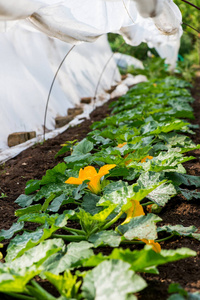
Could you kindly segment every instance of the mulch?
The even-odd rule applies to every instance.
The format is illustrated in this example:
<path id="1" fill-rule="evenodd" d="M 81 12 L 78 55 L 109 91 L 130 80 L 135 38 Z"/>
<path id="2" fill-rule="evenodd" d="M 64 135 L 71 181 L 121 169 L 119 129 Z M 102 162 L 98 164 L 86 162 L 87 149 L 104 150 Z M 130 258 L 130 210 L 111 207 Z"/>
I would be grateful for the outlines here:
<path id="1" fill-rule="evenodd" d="M 0 229 L 9 229 L 15 220 L 14 211 L 19 208 L 14 202 L 19 195 L 24 193 L 24 189 L 27 181 L 31 179 L 41 179 L 47 170 L 52 168 L 60 162 L 62 162 L 65 155 L 54 158 L 56 153 L 60 150 L 61 146 L 64 142 L 76 139 L 80 141 L 91 131 L 90 126 L 94 121 L 100 120 L 109 115 L 110 111 L 108 105 L 109 102 L 100 107 L 96 108 L 90 115 L 90 120 L 85 120 L 80 124 L 74 127 L 69 128 L 65 132 L 50 140 L 45 141 L 43 144 L 37 144 L 26 150 L 0 167 L 0 196 L 2 192 L 8 196 L 0 199 Z M 189 238 L 175 237 L 160 244 L 163 249 L 174 249 L 182 247 L 187 247 L 197 252 L 197 256 L 192 258 L 185 259 L 174 263 L 170 263 L 159 267 L 160 275 L 145 274 L 141 274 L 148 284 L 148 288 L 137 294 L 138 299 L 143 300 L 164 300 L 168 298 L 168 288 L 169 284 L 174 282 L 179 283 L 182 287 L 191 292 L 200 291 L 200 245 L 199 241 Z M 187 201 L 180 197 L 173 197 L 159 215 L 163 219 L 162 224 L 170 224 L 172 225 L 181 224 L 185 226 L 196 225 L 200 234 L 200 217 L 199 200 L 191 201 Z M 193 104 L 195 119 L 191 123 L 200 125 L 200 78 L 197 76 L 192 93 L 195 100 Z M 200 176 L 200 150 L 196 150 L 188 154 L 195 156 L 195 160 L 184 164 L 188 174 Z M 196 134 L 191 136 L 195 143 L 200 143 L 200 134 L 198 128 Z M 14 299 L 3 295 L 1 299 Z M 53 288 L 46 286 L 49 290 Z"/>

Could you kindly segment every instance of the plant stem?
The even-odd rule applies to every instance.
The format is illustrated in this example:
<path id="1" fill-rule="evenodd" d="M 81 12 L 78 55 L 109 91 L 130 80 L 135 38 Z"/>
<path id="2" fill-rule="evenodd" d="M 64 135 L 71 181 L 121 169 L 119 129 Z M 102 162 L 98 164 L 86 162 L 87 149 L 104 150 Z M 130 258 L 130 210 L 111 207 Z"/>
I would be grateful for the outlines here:
<path id="1" fill-rule="evenodd" d="M 151 201 L 150 201 L 142 204 L 141 205 L 141 206 L 145 206 L 150 205 L 155 203 Z"/>
<path id="2" fill-rule="evenodd" d="M 105 225 L 102 229 L 104 230 L 108 228 L 113 224 L 121 217 L 124 212 L 122 210 L 119 214 L 118 212 L 118 215 Z"/>
<path id="3" fill-rule="evenodd" d="M 49 293 L 38 284 L 35 280 L 31 280 L 31 284 L 34 286 L 32 288 L 36 290 L 38 293 L 40 297 L 40 294 L 42 298 L 40 299 L 51 300 L 56 300 L 56 298 L 52 295 Z"/>
<path id="4" fill-rule="evenodd" d="M 132 240 L 132 241 L 125 240 L 120 243 L 121 244 L 145 244 L 145 243 L 141 241 L 138 241 L 134 240 L 136 241 Z M 174 235 L 175 234 L 171 234 L 171 235 L 162 239 L 156 240 L 154 241 L 159 243 L 161 243 L 159 242 L 165 241 L 173 237 Z"/>
<path id="5" fill-rule="evenodd" d="M 52 236 L 50 237 L 55 238 L 62 238 L 64 240 L 71 242 L 76 242 L 84 240 L 88 240 L 86 238 L 86 236 L 82 235 L 74 236 L 76 235 L 64 235 L 56 234 L 52 234 Z"/>
<path id="6" fill-rule="evenodd" d="M 5 293 L 8 295 L 14 298 L 26 300 L 36 300 L 36 298 L 34 297 L 24 295 L 15 293 Z"/>
<path id="7" fill-rule="evenodd" d="M 159 242 L 165 241 L 173 237 L 174 235 L 175 234 L 171 234 L 171 235 L 167 237 L 162 239 L 156 240 L 156 242 L 161 243 Z"/>
<path id="8" fill-rule="evenodd" d="M 200 10 L 200 7 L 197 6 L 192 3 L 189 3 L 191 2 L 184 0 L 180 0 L 190 5 L 199 10 Z"/>
<path id="9" fill-rule="evenodd" d="M 81 201 L 79 202 L 78 200 L 71 203 L 78 205 L 81 205 L 82 202 Z"/>
<path id="10" fill-rule="evenodd" d="M 129 244 L 145 244 L 145 243 L 141 241 L 135 241 L 137 240 L 133 241 L 135 240 L 130 241 L 127 240 L 123 241 L 119 244 L 126 244 L 124 245 Z"/>
<path id="11" fill-rule="evenodd" d="M 82 230 L 71 228 L 65 226 L 61 228 L 63 228 L 63 229 L 70 232 L 75 233 L 79 235 L 84 235 L 84 231 Z"/>

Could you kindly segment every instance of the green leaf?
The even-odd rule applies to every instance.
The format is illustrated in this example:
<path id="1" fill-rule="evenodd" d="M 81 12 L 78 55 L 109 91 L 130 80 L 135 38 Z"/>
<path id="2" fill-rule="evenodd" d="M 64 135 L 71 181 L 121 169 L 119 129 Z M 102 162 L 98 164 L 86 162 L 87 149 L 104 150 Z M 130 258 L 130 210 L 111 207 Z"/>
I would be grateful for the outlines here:
<path id="1" fill-rule="evenodd" d="M 79 218 L 82 229 L 84 230 L 88 237 L 93 233 L 97 232 L 98 231 L 103 227 L 106 222 L 106 220 L 113 211 L 117 205 L 113 204 L 111 205 L 105 209 L 94 215 L 93 216 L 82 209 L 75 215 Z"/>
<path id="2" fill-rule="evenodd" d="M 159 172 L 163 170 L 174 169 L 179 165 L 177 164 L 181 164 L 192 159 L 194 159 L 194 157 L 185 157 L 180 153 L 178 153 L 173 151 L 169 151 L 167 152 L 160 152 L 158 156 L 153 158 L 151 161 L 147 161 L 146 163 L 143 163 L 144 168 L 147 172 L 148 170 L 150 171 Z"/>
<path id="3" fill-rule="evenodd" d="M 193 293 L 188 293 L 188 295 L 186 299 L 184 296 L 183 296 L 179 294 L 175 294 L 170 296 L 167 300 L 200 300 L 200 294 L 199 292 L 195 292 Z"/>
<path id="4" fill-rule="evenodd" d="M 23 208 L 28 206 L 32 204 L 34 197 L 34 195 L 26 195 L 22 194 L 15 200 L 15 204 L 16 202 L 19 206 L 23 207 Z"/>
<path id="5" fill-rule="evenodd" d="M 64 226 L 65 226 L 68 216 L 63 214 L 51 219 L 49 223 L 53 222 L 52 226 L 49 228 L 42 228 L 44 229 L 39 228 L 33 232 L 29 233 L 30 232 L 25 232 L 21 235 L 20 236 L 18 235 L 12 239 L 7 249 L 6 261 L 8 262 L 24 254 L 27 250 L 32 248 L 50 237 L 56 231 Z"/>
<path id="6" fill-rule="evenodd" d="M 178 292 L 180 295 L 188 297 L 186 296 L 188 296 L 188 292 L 183 289 L 178 283 L 173 283 L 171 284 L 170 284 L 168 289 L 168 293 L 173 293 Z"/>
<path id="7" fill-rule="evenodd" d="M 133 271 L 129 270 L 130 264 L 124 262 L 120 260 L 112 260 L 110 261 L 106 261 L 101 263 L 85 276 L 82 287 L 83 297 L 89 300 L 97 299 L 98 298 L 102 300 L 116 300 L 114 299 L 126 300 L 130 293 L 135 293 L 140 291 L 146 287 L 146 283 L 140 276 L 135 274 Z"/>
<path id="8" fill-rule="evenodd" d="M 189 201 L 190 200 L 196 199 L 200 199 L 200 192 L 193 191 L 185 189 L 178 188 L 178 191 L 182 193 L 181 194 Z"/>
<path id="9" fill-rule="evenodd" d="M 89 182 L 89 180 L 86 180 L 76 188 L 74 189 L 72 194 L 74 199 L 77 200 L 81 199 L 83 194 L 85 194 L 85 193 L 84 189 L 88 187 L 87 182 Z"/>
<path id="10" fill-rule="evenodd" d="M 148 189 L 150 186 L 154 186 L 157 184 L 159 184 L 159 186 L 157 187 L 146 196 L 147 198 L 151 200 L 157 204 L 161 206 L 164 206 L 172 196 L 176 195 L 177 193 L 174 187 L 171 183 L 161 183 L 163 182 L 165 178 L 163 173 L 145 172 L 143 173 L 142 173 L 137 182 L 142 184 L 142 185 Z"/>
<path id="11" fill-rule="evenodd" d="M 194 142 L 188 137 L 184 135 L 177 134 L 176 132 L 170 132 L 170 133 L 163 134 L 165 133 L 159 135 L 158 138 L 164 141 L 171 147 L 178 147 L 182 149 L 185 148 L 192 148 L 196 146 Z"/>
<path id="12" fill-rule="evenodd" d="M 36 202 L 42 199 L 42 198 L 46 198 L 45 199 L 49 197 L 53 194 L 54 194 L 57 196 L 58 196 L 63 193 L 65 193 L 65 195 L 71 196 L 75 186 L 67 184 L 64 182 L 66 178 L 60 183 L 50 183 L 45 185 L 41 187 L 40 191 L 33 197 L 32 201 Z"/>
<path id="13" fill-rule="evenodd" d="M 129 186 L 126 182 L 120 181 L 110 184 L 104 189 L 104 193 L 103 197 L 101 197 L 97 205 L 102 206 L 108 206 L 112 204 L 114 204 L 117 206 L 115 210 L 116 213 L 119 213 L 124 205 L 125 205 L 132 199 L 138 200 L 139 201 L 141 200 L 157 187 L 163 183 L 163 181 L 153 184 L 154 185 L 150 184 L 146 188 L 143 183 L 142 178 L 139 178 L 136 184 Z"/>
<path id="14" fill-rule="evenodd" d="M 88 140 L 85 138 L 75 146 L 71 156 L 65 157 L 64 160 L 67 164 L 69 169 L 70 168 L 74 169 L 80 169 L 80 168 L 85 166 L 90 163 L 90 161 L 92 158 L 90 151 L 93 149 L 93 143 Z"/>
<path id="15" fill-rule="evenodd" d="M 31 240 L 33 244 L 35 241 L 35 245 L 36 245 L 38 241 L 42 238 L 43 234 L 43 230 L 42 229 L 38 229 L 34 232 L 30 232 L 32 233 L 25 232 L 21 235 L 18 235 L 13 238 L 9 244 L 7 250 L 7 254 L 5 259 L 8 263 L 9 262 L 14 259 L 23 248 L 26 247 L 27 243 Z"/>
<path id="16" fill-rule="evenodd" d="M 57 252 L 65 249 L 65 247 L 64 243 L 62 239 L 50 239 L 42 242 L 31 249 L 27 249 L 21 256 L 16 258 L 16 259 L 5 264 L 5 267 L 7 267 L 15 272 L 21 274 L 19 275 L 24 275 L 27 269 L 29 268 L 29 269 L 33 268 L 40 269 L 40 273 L 42 269 L 43 269 L 41 265 L 45 262 L 44 261 Z"/>
<path id="17" fill-rule="evenodd" d="M 115 167 L 115 168 L 110 170 L 108 175 L 105 175 L 105 178 L 110 177 L 123 177 L 121 176 L 125 177 L 129 175 L 129 170 L 125 167 Z"/>
<path id="18" fill-rule="evenodd" d="M 8 239 L 12 238 L 14 234 L 22 230 L 24 226 L 24 222 L 20 222 L 18 223 L 13 223 L 11 227 L 9 228 L 11 229 L 6 230 L 2 229 L 0 232 L 0 241 L 5 240 L 3 239 Z"/>
<path id="19" fill-rule="evenodd" d="M 178 186 L 182 184 L 186 185 L 187 186 L 191 186 L 193 185 L 197 187 L 200 187 L 200 176 L 196 176 L 185 174 L 180 174 L 175 172 L 173 173 L 168 173 L 166 174 L 169 180 L 170 179 L 173 183 L 174 184 Z"/>
<path id="20" fill-rule="evenodd" d="M 188 123 L 187 123 L 181 120 L 174 120 L 173 122 L 167 123 L 163 123 L 163 125 L 158 124 L 158 126 L 156 126 L 156 129 L 151 131 L 152 132 L 147 132 L 153 135 L 157 135 L 161 133 L 162 132 L 167 133 L 174 130 L 179 130 L 183 129 L 188 125 L 190 124 Z"/>
<path id="21" fill-rule="evenodd" d="M 43 205 L 42 206 L 41 211 L 44 212 L 47 210 L 50 203 L 55 197 L 55 194 L 52 193 L 45 201 Z"/>
<path id="22" fill-rule="evenodd" d="M 63 253 L 58 253 L 53 255 L 46 260 L 42 265 L 45 272 L 47 271 L 52 273 L 55 274 L 59 274 L 65 271 L 66 270 L 73 269 L 76 267 L 82 266 L 81 265 L 82 260 L 86 260 L 92 256 L 94 255 L 92 248 L 93 246 L 94 245 L 85 241 L 81 241 L 81 242 L 74 243 L 76 242 L 71 243 L 67 246 L 67 250 Z M 43 273 L 42 277 L 45 277 L 45 273 Z"/>
<path id="23" fill-rule="evenodd" d="M 67 298 L 64 299 L 71 299 L 76 297 L 77 300 L 79 286 L 81 285 L 81 281 L 77 282 L 77 276 L 70 273 L 70 271 L 67 271 L 63 274 L 65 275 L 57 275 L 47 272 L 45 272 L 45 275 L 49 282 L 53 284 L 59 292 L 59 293 Z"/>
<path id="24" fill-rule="evenodd" d="M 41 211 L 42 205 L 40 204 L 35 204 L 37 205 L 32 205 L 25 208 L 19 209 L 15 211 L 15 216 L 21 217 L 22 216 L 28 214 L 35 213 L 39 213 Z"/>
<path id="25" fill-rule="evenodd" d="M 4 273 L 0 274 L 0 292 L 7 293 L 21 293 L 26 292 L 26 286 L 29 281 L 34 277 L 39 274 L 39 271 L 37 270 L 35 271 L 29 271 L 25 272 L 22 276 L 14 274 Z"/>
<path id="26" fill-rule="evenodd" d="M 92 193 L 87 193 L 83 198 L 83 200 L 81 206 L 84 210 L 92 215 L 94 215 L 101 211 L 103 209 L 101 208 L 96 206 L 100 198 L 101 197 Z"/>
<path id="27" fill-rule="evenodd" d="M 40 185 L 44 185 L 46 184 L 60 182 L 64 181 L 65 177 L 65 171 L 67 167 L 67 165 L 63 162 L 58 164 L 52 169 L 47 170 L 45 175 L 43 176 L 41 182 L 40 180 Z"/>
<path id="28" fill-rule="evenodd" d="M 158 187 L 147 195 L 147 198 L 151 200 L 160 206 L 165 206 L 165 205 L 171 197 L 175 196 L 176 195 L 176 191 L 174 187 L 171 183 L 164 183 Z"/>
<path id="29" fill-rule="evenodd" d="M 171 283 L 168 289 L 168 293 L 179 293 L 177 294 L 172 295 L 167 299 L 170 300 L 186 300 L 184 299 L 191 300 L 200 300 L 200 293 L 198 292 L 192 293 L 188 292 L 181 287 L 178 283 Z"/>
<path id="30" fill-rule="evenodd" d="M 108 245 L 111 247 L 117 247 L 119 246 L 121 241 L 121 237 L 119 234 L 112 230 L 108 230 L 106 231 L 101 231 L 91 235 L 88 240 L 89 242 L 93 243 L 95 248 L 96 248 L 103 245 Z"/>
<path id="31" fill-rule="evenodd" d="M 89 153 L 85 154 L 78 154 L 69 156 L 64 158 L 64 160 L 67 164 L 80 162 L 88 162 L 89 157 L 90 159 L 91 154 Z M 72 167 L 71 164 L 70 167 Z"/>
<path id="32" fill-rule="evenodd" d="M 152 214 L 148 214 L 147 216 L 142 216 L 136 217 L 131 219 L 130 222 L 123 225 L 118 226 L 118 230 L 127 240 L 140 239 L 155 240 L 157 237 L 157 231 L 155 223 L 160 221 L 163 220 L 156 215 Z"/>
<path id="33" fill-rule="evenodd" d="M 34 192 L 40 188 L 40 180 L 34 180 L 32 179 L 26 183 L 25 194 L 28 195 L 32 193 L 33 192 Z"/>
<path id="34" fill-rule="evenodd" d="M 56 159 L 58 156 L 70 151 L 72 146 L 73 145 L 66 145 L 64 146 L 59 150 L 55 156 Z"/>
<path id="35" fill-rule="evenodd" d="M 58 213 L 50 215 L 46 213 L 32 213 L 24 215 L 21 216 L 18 221 L 23 221 L 36 223 L 43 224 L 55 225 L 59 227 L 62 227 L 66 225 L 67 221 L 67 220 L 71 215 L 71 213 L 69 217 L 68 211 L 66 211 L 62 214 L 58 214 Z"/>
<path id="36" fill-rule="evenodd" d="M 177 235 L 180 236 L 185 236 L 192 237 L 200 241 L 200 234 L 195 233 L 198 229 L 194 226 L 185 227 L 181 225 L 164 225 L 166 226 L 159 227 L 157 228 L 157 232 L 160 232 L 165 231 L 171 234 Z"/>
<path id="37" fill-rule="evenodd" d="M 110 254 L 109 258 L 114 259 L 119 259 L 124 261 L 130 264 L 131 265 L 131 269 L 137 272 L 148 272 L 148 268 L 152 267 L 153 266 L 158 266 L 164 264 L 193 256 L 196 256 L 196 252 L 188 248 L 181 248 L 174 250 L 163 250 L 162 249 L 160 253 L 155 252 L 149 245 L 145 245 L 144 249 L 131 251 L 130 249 L 114 249 L 112 253 Z"/>
<path id="38" fill-rule="evenodd" d="M 135 185 L 128 186 L 128 184 L 124 182 L 121 181 L 118 183 L 110 185 L 109 185 L 103 190 L 107 193 L 104 193 L 103 197 L 101 197 L 97 205 L 100 206 L 108 206 L 112 204 L 118 205 L 117 206 L 115 210 L 116 213 L 120 212 L 123 205 L 127 204 L 128 200 L 127 199 L 132 197 L 135 193 L 133 191 L 133 186 Z M 112 189 L 114 190 L 112 193 Z"/>
<path id="39" fill-rule="evenodd" d="M 93 148 L 93 143 L 88 140 L 85 138 L 74 147 L 72 155 L 80 155 L 89 153 Z"/>
<path id="40" fill-rule="evenodd" d="M 49 293 L 41 286 L 34 280 L 32 280 L 31 283 L 31 285 L 27 285 L 27 291 L 30 295 L 34 297 L 34 299 L 41 300 L 45 299 L 50 300 L 55 300 L 55 297 L 53 296 Z"/>
<path id="41" fill-rule="evenodd" d="M 75 201 L 71 198 L 67 197 L 65 194 L 61 194 L 61 195 L 55 198 L 54 199 L 49 206 L 48 205 L 47 211 L 56 212 L 58 212 L 61 206 L 62 206 L 69 203 L 70 205 L 70 203 L 74 203 Z"/>
<path id="42" fill-rule="evenodd" d="M 65 142 L 65 144 L 58 152 L 55 156 L 56 159 L 58 156 L 63 154 L 69 151 L 71 151 L 72 146 L 75 142 L 76 143 L 77 140 L 76 139 L 72 141 L 69 141 Z"/>
<path id="43" fill-rule="evenodd" d="M 155 252 L 150 245 L 145 245 L 142 250 L 135 250 L 131 251 L 130 249 L 115 248 L 110 255 L 104 256 L 100 253 L 96 255 L 91 257 L 83 262 L 83 266 L 88 267 L 94 267 L 98 265 L 102 262 L 106 260 L 112 259 L 116 259 L 121 260 L 130 264 L 132 269 L 136 272 L 140 272 L 151 273 L 153 268 L 160 265 L 187 258 L 192 256 L 196 256 L 197 254 L 196 252 L 188 248 L 181 248 L 174 250 L 163 250 L 159 253 Z M 156 269 L 154 269 L 154 273 L 156 274 Z"/>

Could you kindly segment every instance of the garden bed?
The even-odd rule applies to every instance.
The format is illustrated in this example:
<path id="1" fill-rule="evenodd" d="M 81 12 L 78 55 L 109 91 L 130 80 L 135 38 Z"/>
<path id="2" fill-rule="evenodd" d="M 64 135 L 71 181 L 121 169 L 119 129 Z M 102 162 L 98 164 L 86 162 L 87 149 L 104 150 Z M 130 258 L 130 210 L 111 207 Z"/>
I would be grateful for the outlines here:
<path id="1" fill-rule="evenodd" d="M 26 182 L 32 179 L 41 179 L 47 170 L 52 168 L 60 162 L 62 162 L 66 154 L 59 156 L 55 159 L 55 155 L 60 149 L 62 144 L 67 141 L 76 140 L 81 141 L 88 133 L 93 122 L 100 120 L 108 116 L 111 110 L 107 103 L 92 112 L 90 120 L 85 120 L 79 125 L 69 129 L 55 138 L 46 141 L 42 144 L 37 144 L 23 152 L 0 167 L 0 176 L 1 180 L 0 187 L 0 195 L 1 193 L 0 206 L 1 211 L 0 218 L 0 229 L 9 229 L 17 219 L 14 215 L 15 210 L 20 208 L 14 202 L 20 194 L 24 193 Z M 182 287 L 188 291 L 193 292 L 200 290 L 200 241 L 186 237 L 176 236 L 171 239 L 161 243 L 161 249 L 174 249 L 182 247 L 187 247 L 197 252 L 197 256 L 164 265 L 158 267 L 160 275 L 145 274 L 141 274 L 148 284 L 148 288 L 137 294 L 138 299 L 143 300 L 154 300 L 152 299 L 163 300 L 168 298 L 168 287 L 171 282 L 179 283 Z M 200 233 L 200 221 L 199 199 L 188 201 L 181 195 L 177 195 L 171 199 L 163 209 L 159 215 L 163 219 L 159 225 L 169 224 L 173 225 L 180 224 L 186 226 L 195 225 L 198 229 L 198 233 Z M 196 101 L 192 104 L 194 111 L 195 119 L 189 122 L 200 125 L 200 79 L 197 77 L 192 93 Z M 187 174 L 200 176 L 200 163 L 199 159 L 200 153 L 200 149 L 189 152 L 189 155 L 196 156 L 195 160 L 184 163 L 184 167 L 187 169 Z M 196 144 L 200 144 L 200 138 L 199 129 L 194 129 L 196 135 L 189 136 Z M 136 249 L 136 245 L 130 245 L 131 250 Z M 9 296 L 3 295 L 4 299 L 10 299 Z M 1 242 L 6 246 L 8 241 Z M 2 252 L 5 257 L 4 248 Z M 104 248 L 105 252 L 109 250 Z"/>

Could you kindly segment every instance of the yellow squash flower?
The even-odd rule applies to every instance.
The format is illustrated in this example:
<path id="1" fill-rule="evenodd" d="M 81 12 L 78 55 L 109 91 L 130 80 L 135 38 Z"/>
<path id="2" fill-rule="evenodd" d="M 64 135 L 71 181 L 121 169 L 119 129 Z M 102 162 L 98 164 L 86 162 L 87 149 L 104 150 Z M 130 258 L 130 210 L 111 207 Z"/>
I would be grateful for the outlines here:
<path id="1" fill-rule="evenodd" d="M 153 157 L 148 155 L 142 159 L 141 162 L 142 163 L 146 162 L 146 160 L 147 158 L 151 160 L 152 158 L 153 160 Z"/>
<path id="2" fill-rule="evenodd" d="M 119 143 L 117 147 L 119 148 L 123 148 L 122 147 L 127 144 L 127 142 L 125 142 L 121 144 L 120 145 Z"/>
<path id="3" fill-rule="evenodd" d="M 147 158 L 151 160 L 152 158 L 153 160 L 153 156 L 150 156 L 149 155 L 145 156 L 144 158 L 142 158 L 140 162 L 142 163 L 146 162 L 146 160 Z M 116 147 L 121 148 L 123 147 L 123 146 L 127 144 L 127 142 L 125 142 L 121 144 L 117 144 L 119 145 Z M 125 165 L 127 165 L 132 162 L 132 159 L 131 159 L 127 161 L 125 161 Z M 126 154 L 124 157 L 124 159 L 128 157 L 129 154 Z M 136 151 L 131 152 L 133 153 Z"/>
<path id="4" fill-rule="evenodd" d="M 140 162 L 142 163 L 146 162 L 147 157 L 149 159 L 153 159 L 153 157 L 148 155 L 146 157 L 142 158 Z M 125 161 L 125 165 L 128 165 L 131 161 L 132 163 L 132 159 L 131 159 L 127 161 Z M 127 154 L 123 157 L 125 158 L 129 155 Z M 134 152 L 133 151 L 133 153 L 134 153 Z"/>
<path id="5" fill-rule="evenodd" d="M 115 167 L 117 165 L 113 164 L 110 164 L 102 166 L 99 171 L 98 174 L 96 170 L 93 166 L 88 166 L 83 169 L 81 168 L 79 172 L 79 178 L 71 177 L 64 183 L 79 185 L 83 183 L 83 181 L 88 180 L 90 181 L 87 184 L 89 189 L 92 193 L 97 194 L 101 191 L 101 188 L 100 181 L 103 176 L 109 173 L 109 170 Z"/>
<path id="6" fill-rule="evenodd" d="M 127 216 L 125 220 L 121 225 L 123 225 L 130 222 L 131 219 L 135 217 L 145 215 L 143 208 L 139 201 L 135 200 L 132 200 L 130 201 L 132 205 L 125 213 L 127 214 Z"/>
<path id="7" fill-rule="evenodd" d="M 154 242 L 154 240 L 142 239 L 140 240 L 142 241 L 148 245 L 151 245 L 152 247 L 152 251 L 153 249 L 156 253 L 160 253 L 161 249 L 161 247 L 159 243 L 158 242 Z"/>

